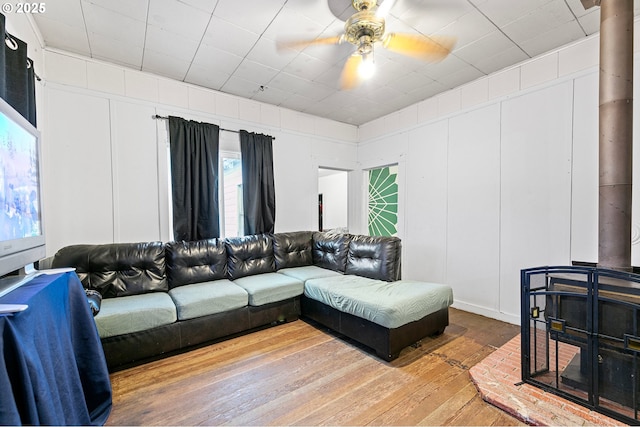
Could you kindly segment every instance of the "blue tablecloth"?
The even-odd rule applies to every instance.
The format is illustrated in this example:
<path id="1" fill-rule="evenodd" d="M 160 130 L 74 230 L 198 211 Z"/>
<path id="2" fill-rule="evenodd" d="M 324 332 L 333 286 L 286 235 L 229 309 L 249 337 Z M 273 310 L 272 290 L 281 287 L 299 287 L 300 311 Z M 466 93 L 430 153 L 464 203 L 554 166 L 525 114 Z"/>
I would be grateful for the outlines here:
<path id="1" fill-rule="evenodd" d="M 96 327 L 80 281 L 74 272 L 37 276 L 26 284 L 1 298 L 0 304 L 28 304 L 29 308 L 22 312 L 0 316 L 0 425 L 102 425 L 107 421 L 112 405 L 111 385 L 103 351 Z"/>

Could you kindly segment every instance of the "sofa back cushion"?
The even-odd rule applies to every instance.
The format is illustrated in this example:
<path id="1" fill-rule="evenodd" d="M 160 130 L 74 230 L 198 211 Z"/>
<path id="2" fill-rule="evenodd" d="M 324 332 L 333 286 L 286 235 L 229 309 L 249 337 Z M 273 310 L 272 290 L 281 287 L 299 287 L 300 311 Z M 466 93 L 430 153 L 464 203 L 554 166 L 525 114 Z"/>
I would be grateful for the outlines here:
<path id="1" fill-rule="evenodd" d="M 260 234 L 226 239 L 226 245 L 228 260 L 228 275 L 231 280 L 246 276 L 276 271 L 275 264 L 275 259 L 273 249 L 273 241 L 270 235 Z"/>
<path id="2" fill-rule="evenodd" d="M 224 240 L 220 239 L 206 239 L 208 240 L 170 242 L 165 245 L 166 259 L 166 265 L 169 288 L 171 289 L 179 286 L 196 283 L 213 281 L 227 278 L 227 259 L 226 246 Z"/>
<path id="3" fill-rule="evenodd" d="M 400 279 L 401 255 L 401 240 L 396 237 L 358 235 L 351 238 L 349 245 L 345 273 L 386 281 L 395 281 Z"/>
<path id="4" fill-rule="evenodd" d="M 313 237 L 313 251 L 312 249 L 313 264 L 320 267 L 345 273 L 349 242 L 352 238 L 352 234 L 334 234 L 319 232 L 314 232 Z"/>
<path id="5" fill-rule="evenodd" d="M 162 242 L 145 242 L 141 243 L 124 243 L 85 245 L 73 245 L 62 248 L 54 256 L 52 263 L 52 268 L 74 267 L 85 288 L 99 291 L 104 298 L 134 295 L 157 291 L 164 292 L 168 291 L 168 284 L 165 269 L 165 250 Z"/>
<path id="6" fill-rule="evenodd" d="M 313 238 L 313 231 L 301 231 L 299 232 L 277 233 L 273 235 L 273 247 L 276 265 L 276 269 L 291 268 L 295 267 L 308 266 L 313 264 L 312 250 Z"/>

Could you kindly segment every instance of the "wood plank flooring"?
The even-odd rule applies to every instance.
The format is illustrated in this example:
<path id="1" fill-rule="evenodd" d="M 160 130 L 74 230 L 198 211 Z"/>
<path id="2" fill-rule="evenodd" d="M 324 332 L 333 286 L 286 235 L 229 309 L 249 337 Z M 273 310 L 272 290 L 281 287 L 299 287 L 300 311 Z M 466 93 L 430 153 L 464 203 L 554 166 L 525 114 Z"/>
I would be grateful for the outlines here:
<path id="1" fill-rule="evenodd" d="M 440 337 L 424 339 L 420 345 L 403 350 L 399 358 L 390 363 L 380 360 L 365 347 L 337 335 L 319 325 L 301 320 L 266 329 L 112 374 L 113 406 L 107 425 L 449 425 L 524 425 L 516 419 L 483 401 L 470 380 L 468 369 L 519 333 L 519 327 L 451 308 L 450 324 Z"/>

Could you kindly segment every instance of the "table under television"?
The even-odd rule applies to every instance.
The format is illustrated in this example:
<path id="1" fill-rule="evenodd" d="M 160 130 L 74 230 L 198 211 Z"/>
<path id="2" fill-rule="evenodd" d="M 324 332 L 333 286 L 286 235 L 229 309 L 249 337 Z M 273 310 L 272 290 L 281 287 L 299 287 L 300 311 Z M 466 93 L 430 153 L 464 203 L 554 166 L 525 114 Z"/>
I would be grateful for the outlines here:
<path id="1" fill-rule="evenodd" d="M 0 315 L 0 425 L 102 425 L 106 422 L 112 407 L 112 395 L 110 379 L 98 332 L 82 285 L 75 271 L 38 275 L 17 289 L 0 298 L 0 304 L 25 304 L 29 306 L 23 311 Z"/>

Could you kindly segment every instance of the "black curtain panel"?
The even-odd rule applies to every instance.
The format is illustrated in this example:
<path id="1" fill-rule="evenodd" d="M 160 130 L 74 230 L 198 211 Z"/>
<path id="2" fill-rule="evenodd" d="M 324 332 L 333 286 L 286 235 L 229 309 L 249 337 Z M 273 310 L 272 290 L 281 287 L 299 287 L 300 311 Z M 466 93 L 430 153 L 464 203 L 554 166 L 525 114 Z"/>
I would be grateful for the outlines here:
<path id="1" fill-rule="evenodd" d="M 192 241 L 219 237 L 218 172 L 219 126 L 212 124 L 190 121 L 176 117 L 169 117 L 170 150 L 173 206 L 173 217 L 174 239 Z"/>
<path id="2" fill-rule="evenodd" d="M 5 16 L 0 14 L 0 37 L 5 41 L 0 51 L 0 96 L 4 99 L 15 109 L 32 124 L 36 127 L 35 84 L 35 75 L 33 61 L 27 57 L 27 44 L 21 40 L 6 32 L 5 21 Z"/>
<path id="3" fill-rule="evenodd" d="M 240 130 L 240 140 L 242 163 L 244 220 L 244 233 L 248 235 L 274 232 L 275 216 L 275 190 L 274 185 L 272 136 L 257 134 Z"/>

